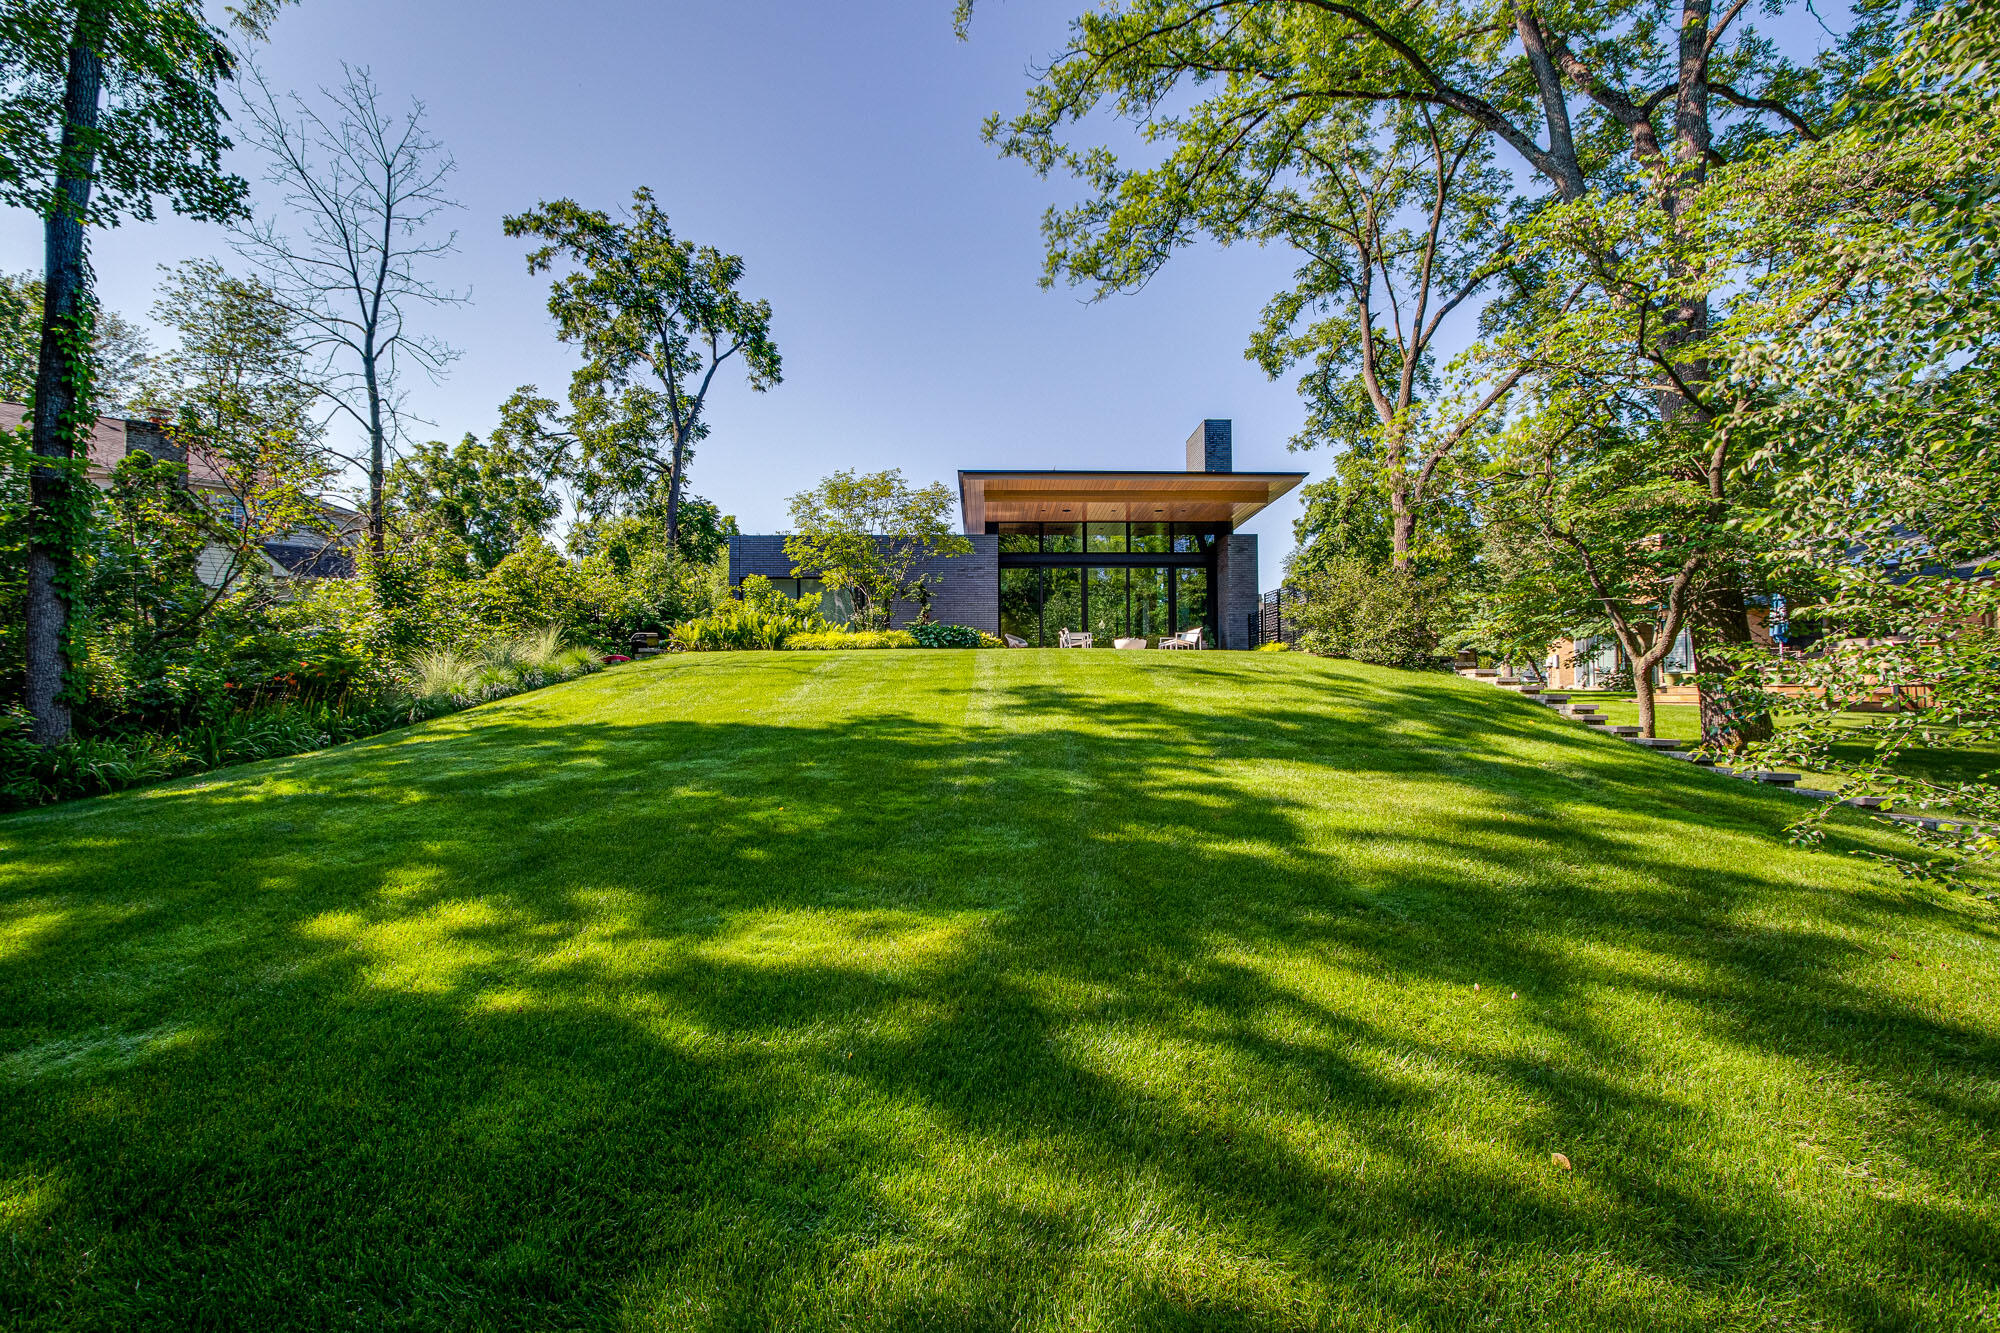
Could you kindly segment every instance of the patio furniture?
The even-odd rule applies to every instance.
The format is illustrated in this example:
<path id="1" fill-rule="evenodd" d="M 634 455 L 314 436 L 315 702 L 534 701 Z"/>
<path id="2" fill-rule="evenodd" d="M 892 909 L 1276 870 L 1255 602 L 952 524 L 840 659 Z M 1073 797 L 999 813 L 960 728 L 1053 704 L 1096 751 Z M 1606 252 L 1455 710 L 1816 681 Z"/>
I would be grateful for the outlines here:
<path id="1" fill-rule="evenodd" d="M 1198 649 L 1202 648 L 1203 626 L 1196 626 L 1176 636 L 1161 638 L 1159 646 L 1163 649 Z"/>
<path id="2" fill-rule="evenodd" d="M 1148 648 L 1148 640 L 1142 637 L 1114 638 L 1114 647 L 1119 650 L 1143 650 Z"/>
<path id="3" fill-rule="evenodd" d="M 1058 637 L 1058 648 L 1089 648 L 1093 646 L 1093 636 L 1087 632 L 1072 633 L 1066 627 L 1060 630 Z"/>
<path id="4" fill-rule="evenodd" d="M 1010 634 L 1003 634 L 1002 637 L 1006 647 L 1011 648 L 1024 648 L 1028 646 L 1026 640 Z"/>

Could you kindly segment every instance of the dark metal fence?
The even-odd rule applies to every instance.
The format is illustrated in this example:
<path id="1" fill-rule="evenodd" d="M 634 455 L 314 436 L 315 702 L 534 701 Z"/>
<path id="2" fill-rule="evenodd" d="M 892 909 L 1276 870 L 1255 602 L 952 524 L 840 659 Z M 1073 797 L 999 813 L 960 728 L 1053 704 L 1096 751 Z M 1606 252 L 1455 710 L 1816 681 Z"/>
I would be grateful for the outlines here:
<path id="1" fill-rule="evenodd" d="M 1261 595 L 1253 626 L 1253 646 L 1273 642 L 1296 643 L 1299 627 L 1296 621 L 1296 613 L 1306 599 L 1304 591 L 1298 587 L 1285 586 Z"/>

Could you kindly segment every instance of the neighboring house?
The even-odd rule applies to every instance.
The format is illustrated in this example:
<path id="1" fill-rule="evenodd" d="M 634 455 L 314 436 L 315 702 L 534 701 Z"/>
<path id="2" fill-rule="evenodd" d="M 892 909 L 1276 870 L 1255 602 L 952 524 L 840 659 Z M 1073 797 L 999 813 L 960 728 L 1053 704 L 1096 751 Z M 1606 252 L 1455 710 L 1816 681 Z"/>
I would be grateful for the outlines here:
<path id="1" fill-rule="evenodd" d="M 150 421 L 100 415 L 96 421 L 87 448 L 86 477 L 101 489 L 108 489 L 113 471 L 124 458 L 135 452 L 188 466 L 188 486 L 209 501 L 212 507 L 241 521 L 241 503 L 199 457 L 191 460 Z M 264 574 L 282 583 L 297 579 L 353 576 L 353 552 L 360 530 L 360 515 L 344 506 L 320 500 L 324 521 L 319 529 L 302 529 L 266 539 L 258 544 Z M 196 574 L 208 587 L 219 587 L 231 576 L 229 548 L 211 543 L 198 560 Z M 22 423 L 26 409 L 19 404 L 0 403 L 0 430 L 12 430 Z"/>
<path id="2" fill-rule="evenodd" d="M 1100 648 L 1121 637 L 1156 639 L 1203 625 L 1210 643 L 1230 649 L 1255 646 L 1258 602 L 1257 537 L 1238 528 L 1305 478 L 1303 473 L 1234 473 L 1230 420 L 1207 420 L 1187 441 L 1187 467 L 1181 471 L 1029 470 L 959 471 L 963 529 L 974 547 L 968 556 L 935 558 L 921 571 L 933 576 L 932 618 L 1018 639 L 1031 646 L 1054 646 L 1061 630 L 1089 631 Z M 733 587 L 752 574 L 764 575 L 794 596 L 821 591 L 829 615 L 843 618 L 852 611 L 821 589 L 814 570 L 795 570 L 783 549 L 783 536 L 732 536 L 729 548 L 729 581 Z M 904 625 L 917 616 L 917 607 L 898 601 L 891 624 Z"/>

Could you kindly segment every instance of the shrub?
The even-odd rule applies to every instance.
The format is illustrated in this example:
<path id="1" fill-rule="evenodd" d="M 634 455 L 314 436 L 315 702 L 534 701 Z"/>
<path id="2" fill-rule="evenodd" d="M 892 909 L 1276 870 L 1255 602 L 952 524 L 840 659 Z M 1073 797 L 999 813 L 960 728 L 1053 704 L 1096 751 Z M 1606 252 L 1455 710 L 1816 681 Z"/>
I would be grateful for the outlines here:
<path id="1" fill-rule="evenodd" d="M 1333 560 L 1312 574 L 1304 584 L 1305 601 L 1294 614 L 1301 629 L 1297 647 L 1318 655 L 1348 658 L 1372 664 L 1412 669 L 1436 665 L 1439 640 L 1430 619 L 1443 594 L 1440 580 L 1377 567 L 1357 558 Z"/>
<path id="2" fill-rule="evenodd" d="M 1274 641 L 1258 645 L 1255 651 L 1266 652 L 1286 652 L 1292 650 L 1291 644 L 1281 641 Z"/>
<path id="3" fill-rule="evenodd" d="M 907 631 L 920 648 L 978 648 L 983 646 L 981 632 L 971 627 L 955 624 L 921 623 L 909 626 Z"/>
<path id="4" fill-rule="evenodd" d="M 878 649 L 914 649 L 921 645 L 909 631 L 872 631 L 836 629 L 820 632 L 800 634 L 790 637 L 784 645 L 788 650 L 819 651 Z"/>
<path id="5" fill-rule="evenodd" d="M 787 598 L 759 575 L 744 580 L 742 600 L 725 603 L 710 615 L 677 623 L 669 631 L 668 646 L 685 651 L 721 651 L 783 648 L 793 635 L 825 632 L 830 626 L 817 612 L 817 598 Z"/>

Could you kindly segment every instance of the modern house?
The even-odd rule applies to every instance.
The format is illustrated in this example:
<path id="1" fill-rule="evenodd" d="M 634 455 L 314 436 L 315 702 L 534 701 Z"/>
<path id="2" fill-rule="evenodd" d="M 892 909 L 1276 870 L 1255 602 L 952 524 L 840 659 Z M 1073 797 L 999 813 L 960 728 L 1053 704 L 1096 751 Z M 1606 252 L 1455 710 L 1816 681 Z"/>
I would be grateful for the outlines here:
<path id="1" fill-rule="evenodd" d="M 217 512 L 234 515 L 238 526 L 242 525 L 243 500 L 232 492 L 226 479 L 203 459 L 175 445 L 155 423 L 114 416 L 98 416 L 87 444 L 85 478 L 101 489 L 109 489 L 114 470 L 129 454 L 140 453 L 187 467 L 187 485 Z M 353 576 L 352 550 L 360 530 L 361 518 L 355 511 L 327 500 L 318 500 L 322 523 L 315 529 L 302 529 L 264 539 L 255 549 L 262 562 L 257 571 L 281 586 L 299 579 Z M 221 544 L 211 543 L 197 559 L 196 576 L 211 589 L 229 583 L 246 572 Z M 0 431 L 18 429 L 27 410 L 20 404 L 0 403 Z"/>
<path id="2" fill-rule="evenodd" d="M 1240 527 L 1303 480 L 1305 473 L 1238 473 L 1232 469 L 1232 434 L 1229 420 L 1206 420 L 1187 441 L 1185 469 L 1172 471 L 962 469 L 958 474 L 963 528 L 974 549 L 970 555 L 935 559 L 924 571 L 937 589 L 931 608 L 932 618 L 1009 636 L 1030 646 L 1055 646 L 1061 630 L 1090 632 L 1096 646 L 1110 647 L 1115 638 L 1157 639 L 1203 625 L 1207 643 L 1227 648 L 1254 647 L 1259 582 L 1257 538 Z M 794 570 L 779 536 L 738 536 L 730 538 L 729 579 L 733 587 L 750 575 L 763 575 L 795 596 L 822 590 L 812 570 Z M 903 625 L 916 616 L 916 607 L 898 602 L 891 623 Z M 840 617 L 845 609 L 828 596 L 827 613 Z"/>

